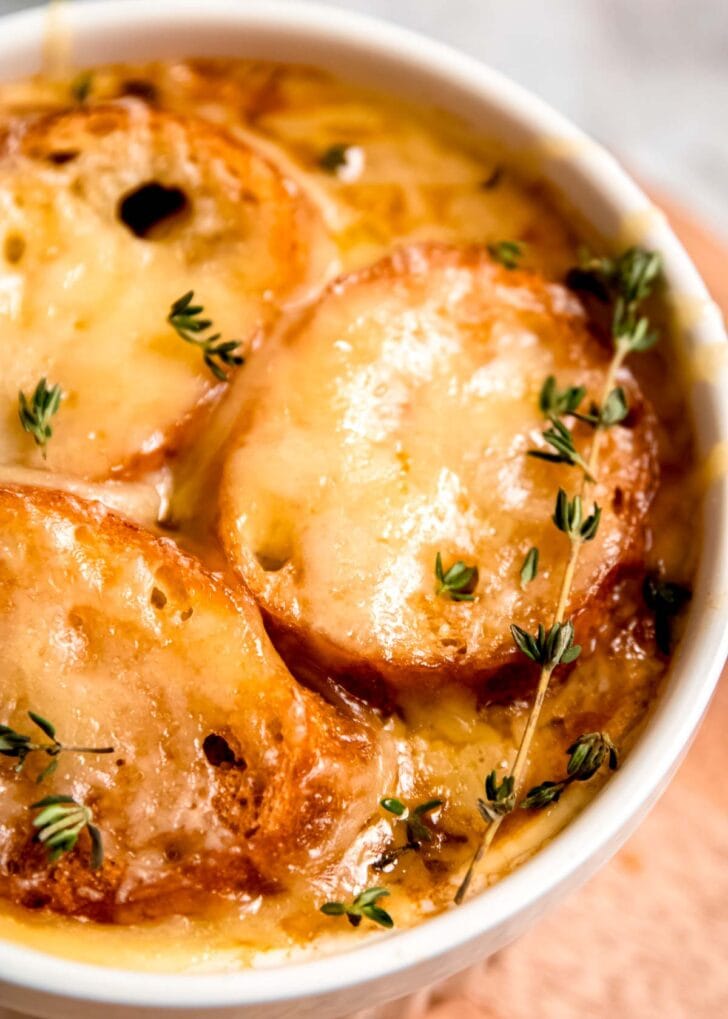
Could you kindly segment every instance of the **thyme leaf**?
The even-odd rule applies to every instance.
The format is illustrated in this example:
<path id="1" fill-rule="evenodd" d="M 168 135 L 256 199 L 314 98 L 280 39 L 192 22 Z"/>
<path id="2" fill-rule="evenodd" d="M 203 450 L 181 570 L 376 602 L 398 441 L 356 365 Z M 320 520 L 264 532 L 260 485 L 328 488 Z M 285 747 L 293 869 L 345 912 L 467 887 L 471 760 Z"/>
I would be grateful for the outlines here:
<path id="1" fill-rule="evenodd" d="M 33 820 L 33 827 L 37 829 L 36 837 L 45 847 L 48 854 L 49 862 L 54 863 L 65 853 L 72 851 L 76 845 L 80 834 L 85 828 L 88 832 L 91 843 L 90 869 L 97 870 L 103 865 L 103 844 L 100 832 L 92 822 L 92 811 L 69 795 L 50 795 L 31 805 L 31 809 L 36 809 L 40 811 Z"/>
<path id="2" fill-rule="evenodd" d="M 93 73 L 89 70 L 85 70 L 78 73 L 71 82 L 70 87 L 71 97 L 74 103 L 80 105 L 84 104 L 90 96 L 93 86 Z"/>
<path id="3" fill-rule="evenodd" d="M 319 910 L 326 915 L 333 916 L 346 916 L 349 923 L 354 927 L 358 927 L 364 917 L 385 928 L 391 928 L 395 925 L 391 915 L 378 905 L 378 900 L 391 894 L 386 888 L 378 887 L 373 887 L 360 892 L 350 904 L 338 901 L 325 902 Z"/>
<path id="4" fill-rule="evenodd" d="M 403 802 L 396 798 L 385 797 L 380 800 L 380 806 L 388 812 L 398 817 L 403 817 L 407 812 L 407 808 Z"/>
<path id="5" fill-rule="evenodd" d="M 539 551 L 537 547 L 531 547 L 527 553 L 524 559 L 520 572 L 521 587 L 524 588 L 529 583 L 534 580 L 538 573 L 539 557 Z"/>
<path id="6" fill-rule="evenodd" d="M 507 269 L 512 270 L 517 268 L 523 255 L 523 246 L 517 242 L 508 240 L 501 241 L 487 244 L 487 249 L 492 258 Z"/>
<path id="7" fill-rule="evenodd" d="M 627 417 L 629 410 L 627 399 L 623 388 L 619 386 L 611 390 L 599 413 L 599 422 L 603 427 L 607 428 L 619 423 Z"/>
<path id="8" fill-rule="evenodd" d="M 469 566 L 459 559 L 448 570 L 444 571 L 440 552 L 436 554 L 435 569 L 435 574 L 437 582 L 436 594 L 446 596 L 455 601 L 474 601 L 474 591 L 478 582 L 478 566 Z"/>
<path id="9" fill-rule="evenodd" d="M 54 433 L 50 423 L 51 419 L 59 410 L 62 392 L 59 385 L 48 386 L 46 378 L 42 377 L 30 397 L 26 397 L 25 392 L 19 391 L 18 396 L 18 413 L 20 422 L 24 430 L 32 435 L 35 442 L 42 450 L 43 459 L 47 458 L 46 445 Z"/>

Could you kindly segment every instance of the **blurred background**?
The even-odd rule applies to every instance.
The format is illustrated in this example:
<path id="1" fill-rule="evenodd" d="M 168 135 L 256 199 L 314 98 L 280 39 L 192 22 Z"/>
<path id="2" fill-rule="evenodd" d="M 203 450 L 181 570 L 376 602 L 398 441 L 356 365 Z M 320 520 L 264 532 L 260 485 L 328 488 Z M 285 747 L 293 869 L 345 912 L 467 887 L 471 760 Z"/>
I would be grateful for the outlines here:
<path id="1" fill-rule="evenodd" d="M 725 124 L 728 107 L 728 0 L 467 0 L 329 0 L 335 5 L 377 15 L 433 36 L 489 63 L 542 96 L 608 147 L 640 178 L 676 195 L 711 227 L 728 239 L 728 131 Z M 22 0 L 0 0 L 0 13 L 32 5 Z M 309 0 L 286 0 L 301 5 Z"/>

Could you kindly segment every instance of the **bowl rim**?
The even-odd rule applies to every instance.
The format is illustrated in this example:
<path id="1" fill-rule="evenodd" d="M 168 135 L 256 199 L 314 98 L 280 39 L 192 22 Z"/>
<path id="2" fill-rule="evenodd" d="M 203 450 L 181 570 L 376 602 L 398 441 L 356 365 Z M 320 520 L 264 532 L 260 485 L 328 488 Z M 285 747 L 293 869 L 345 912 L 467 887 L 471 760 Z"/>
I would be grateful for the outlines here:
<path id="1" fill-rule="evenodd" d="M 728 602 L 728 481 L 723 475 L 715 480 L 706 499 L 706 528 L 693 606 L 668 685 L 647 727 L 622 768 L 576 818 L 544 848 L 502 880 L 463 905 L 403 931 L 366 940 L 362 945 L 310 960 L 234 972 L 191 973 L 143 972 L 76 962 L 0 939 L 0 981 L 17 988 L 102 1004 L 181 1010 L 267 1004 L 316 997 L 382 979 L 463 947 L 526 910 L 536 912 L 579 872 L 583 880 L 615 851 L 637 823 L 634 819 L 654 803 L 688 746 L 708 704 L 728 652 L 728 628 L 721 622 Z M 373 65 L 379 55 L 398 61 L 415 72 L 423 68 L 456 85 L 513 121 L 553 137 L 580 144 L 579 171 L 618 211 L 653 206 L 613 158 L 542 100 L 476 60 L 417 33 L 368 16 L 315 3 L 215 0 L 95 0 L 72 7 L 68 19 L 75 32 L 123 33 L 130 23 L 170 29 L 181 21 L 203 30 L 215 23 L 313 35 L 330 43 L 367 52 Z M 688 330 L 693 347 L 727 343 L 722 320 L 690 260 L 664 220 L 658 217 L 650 226 L 650 240 L 664 254 L 669 287 L 705 303 L 705 314 Z M 44 8 L 35 8 L 0 17 L 0 54 L 37 46 L 43 29 Z M 716 438 L 728 443 L 728 379 L 722 371 L 708 394 Z"/>

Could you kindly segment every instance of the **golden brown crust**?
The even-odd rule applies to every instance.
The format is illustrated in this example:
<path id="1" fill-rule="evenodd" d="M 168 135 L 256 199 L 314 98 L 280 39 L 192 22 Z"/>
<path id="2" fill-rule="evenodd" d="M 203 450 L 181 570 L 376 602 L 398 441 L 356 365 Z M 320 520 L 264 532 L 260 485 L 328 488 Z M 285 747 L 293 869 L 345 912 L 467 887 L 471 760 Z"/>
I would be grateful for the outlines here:
<path id="1" fill-rule="evenodd" d="M 9 487 L 0 489 L 0 649 L 3 674 L 13 678 L 2 698 L 2 721 L 26 732 L 28 708 L 49 716 L 65 742 L 115 746 L 113 756 L 61 754 L 58 770 L 39 790 L 34 780 L 43 762 L 30 759 L 19 776 L 9 760 L 0 765 L 0 894 L 18 903 L 104 920 L 125 922 L 147 916 L 201 908 L 215 892 L 254 895 L 286 887 L 296 876 L 314 873 L 348 845 L 368 819 L 388 765 L 375 729 L 341 714 L 295 683 L 265 637 L 256 609 L 243 592 L 237 594 L 169 542 L 157 539 L 99 506 L 55 492 Z M 100 873 L 88 872 L 89 843 L 83 834 L 76 849 L 51 866 L 32 837 L 30 804 L 45 793 L 68 793 L 89 806 L 105 840 L 106 860 Z"/>
<path id="2" fill-rule="evenodd" d="M 203 120 L 161 112 L 138 100 L 129 99 L 16 121 L 0 145 L 0 195 L 7 210 L 6 233 L 18 239 L 23 253 L 2 270 L 17 297 L 0 315 L 9 366 L 0 398 L 16 404 L 18 389 L 28 390 L 44 374 L 65 392 L 48 461 L 51 469 L 94 478 L 121 471 L 133 475 L 183 448 L 204 410 L 226 390 L 205 365 L 200 352 L 181 340 L 165 320 L 172 302 L 192 289 L 224 340 L 237 339 L 244 355 L 278 313 L 280 305 L 311 283 L 317 259 L 311 252 L 325 240 L 318 212 L 299 188 L 257 150 Z M 0 436 L 0 459 L 37 466 L 40 456 L 31 439 L 15 426 L 11 412 Z M 147 193 L 147 199 L 133 203 L 129 197 Z"/>
<path id="3" fill-rule="evenodd" d="M 225 468 L 221 498 L 221 533 L 229 555 L 266 614 L 273 633 L 356 688 L 360 680 L 375 690 L 381 680 L 393 690 L 456 683 L 480 686 L 514 658 L 509 623 L 533 630 L 553 613 L 564 560 L 563 538 L 550 521 L 558 486 L 573 492 L 578 476 L 574 469 L 527 458 L 527 449 L 542 445 L 538 392 L 547 374 L 556 374 L 560 386 L 585 383 L 590 399 L 601 395 L 609 353 L 589 329 L 579 303 L 568 292 L 533 272 L 503 269 L 478 248 L 460 249 L 418 244 L 333 283 L 318 302 L 288 333 L 268 375 L 269 387 L 244 424 Z M 584 546 L 569 610 L 577 619 L 599 600 L 616 568 L 642 559 L 645 517 L 656 482 L 654 417 L 627 369 L 618 377 L 632 406 L 628 421 L 605 434 L 595 498 L 604 511 L 597 539 Z M 434 561 L 439 550 L 446 570 L 457 558 L 480 567 L 476 602 L 459 604 L 435 593 Z M 525 592 L 519 589 L 519 569 L 530 546 L 540 547 L 541 571 Z M 580 449 L 589 444 L 590 427 L 575 422 L 574 435 Z"/>

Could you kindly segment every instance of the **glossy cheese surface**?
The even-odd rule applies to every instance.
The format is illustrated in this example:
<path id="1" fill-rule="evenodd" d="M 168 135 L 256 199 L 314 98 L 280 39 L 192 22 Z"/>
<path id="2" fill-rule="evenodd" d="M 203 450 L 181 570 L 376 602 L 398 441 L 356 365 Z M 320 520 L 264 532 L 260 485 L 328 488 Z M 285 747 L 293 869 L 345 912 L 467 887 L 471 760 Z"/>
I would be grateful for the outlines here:
<path id="1" fill-rule="evenodd" d="M 557 603 L 568 542 L 552 521 L 557 486 L 573 494 L 580 489 L 581 470 L 528 457 L 529 449 L 547 450 L 538 394 L 546 376 L 555 375 L 560 386 L 583 384 L 592 400 L 601 398 L 610 353 L 588 329 L 582 305 L 569 292 L 533 273 L 505 269 L 483 253 L 420 245 L 400 250 L 383 263 L 341 279 L 283 336 L 235 441 L 222 481 L 222 533 L 232 558 L 251 590 L 279 626 L 295 630 L 321 661 L 345 672 L 368 667 L 396 687 L 479 682 L 517 655 L 508 628 L 513 621 L 532 632 Z M 588 611 L 612 571 L 641 557 L 655 466 L 653 422 L 629 371 L 618 380 L 629 393 L 633 420 L 604 434 L 598 482 L 588 494 L 603 509 L 598 534 L 582 549 L 569 606 L 571 615 Z M 477 565 L 479 577 L 472 601 L 455 601 L 437 590 L 435 559 L 440 552 L 445 570 L 457 561 Z M 539 548 L 540 574 L 525 588 L 519 571 L 529 548 Z M 574 428 L 575 442 L 586 449 L 593 431 L 586 423 Z"/>
<path id="2" fill-rule="evenodd" d="M 60 386 L 63 394 L 46 467 L 94 479 L 121 470 L 136 472 L 184 445 L 204 406 L 224 395 L 226 386 L 204 364 L 201 351 L 180 338 L 166 319 L 173 302 L 192 289 L 207 318 L 223 340 L 237 340 L 242 357 L 261 344 L 264 330 L 284 302 L 307 285 L 315 245 L 323 234 L 315 209 L 298 187 L 249 144 L 233 139 L 201 120 L 157 111 L 135 98 L 70 111 L 9 120 L 0 136 L 0 331 L 3 335 L 5 363 L 0 390 L 0 461 L 39 467 L 42 453 L 17 425 L 18 390 L 30 395 L 41 376 Z"/>
<path id="3" fill-rule="evenodd" d="M 28 804 L 40 798 L 36 777 L 48 761 L 42 755 L 30 756 L 20 776 L 4 766 L 0 772 L 0 891 L 22 903 L 104 920 L 130 920 L 178 911 L 199 911 L 213 893 L 270 894 L 317 872 L 343 852 L 376 807 L 370 791 L 385 782 L 392 763 L 374 730 L 344 717 L 296 684 L 265 636 L 255 608 L 167 541 L 156 539 L 105 510 L 61 494 L 26 488 L 0 490 L 0 653 L 4 678 L 3 721 L 24 732 L 31 726 L 25 712 L 42 706 L 66 745 L 114 746 L 114 754 L 62 754 L 51 784 L 91 808 L 105 841 L 106 860 L 100 872 L 88 870 L 88 842 L 49 869 L 44 848 L 33 840 Z"/>

